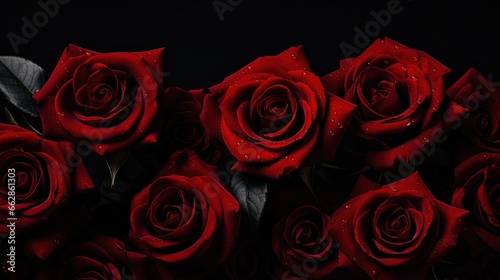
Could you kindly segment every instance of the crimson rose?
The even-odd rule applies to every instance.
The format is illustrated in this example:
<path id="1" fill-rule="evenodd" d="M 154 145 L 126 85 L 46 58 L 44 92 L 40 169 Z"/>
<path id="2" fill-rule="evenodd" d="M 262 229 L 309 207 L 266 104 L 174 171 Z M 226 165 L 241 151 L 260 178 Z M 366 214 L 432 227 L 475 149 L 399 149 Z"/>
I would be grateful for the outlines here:
<path id="1" fill-rule="evenodd" d="M 65 139 L 73 141 L 80 141 L 101 155 L 108 154 L 136 145 L 152 143 L 156 141 L 158 133 L 157 100 L 162 95 L 162 69 L 163 49 L 158 49 L 145 52 L 129 53 L 124 52 L 106 53 L 102 54 L 80 48 L 69 44 L 62 55 L 60 60 L 46 84 L 33 96 L 36 102 L 43 127 L 44 136 L 53 139 Z"/>
<path id="2" fill-rule="evenodd" d="M 334 212 L 331 233 L 333 237 L 339 244 L 341 253 L 348 257 L 369 275 L 373 278 L 390 279 L 424 279 L 428 268 L 438 261 L 456 245 L 467 211 L 450 206 L 436 199 L 416 172 L 408 177 L 382 187 L 361 175 L 353 190 L 352 197 L 345 205 Z"/>
<path id="3" fill-rule="evenodd" d="M 473 148 L 480 152 L 491 152 L 500 153 L 500 89 L 472 67 L 458 80 L 452 86 L 446 90 L 446 93 L 457 103 L 468 109 L 468 113 L 464 115 L 465 119 L 460 127 L 460 129 L 467 139 L 473 144 Z"/>
<path id="4" fill-rule="evenodd" d="M 174 278 L 183 273 L 205 273 L 211 271 L 224 262 L 233 249 L 238 235 L 240 221 L 239 202 L 211 175 L 216 174 L 216 169 L 202 162 L 200 158 L 192 151 L 181 151 L 174 154 L 152 183 L 134 197 L 131 207 L 131 227 L 129 236 L 132 242 L 136 246 L 149 257 L 156 261 L 159 274 Z"/>
<path id="5" fill-rule="evenodd" d="M 451 202 L 453 206 L 468 210 L 471 212 L 467 220 L 467 226 L 463 233 L 466 240 L 471 244 L 473 248 L 478 249 L 486 245 L 495 251 L 500 252 L 500 154 L 482 153 L 469 158 L 456 167 L 455 172 L 455 177 L 454 190 Z"/>
<path id="6" fill-rule="evenodd" d="M 13 209 L 16 218 L 15 229 L 16 233 L 20 235 L 36 231 L 61 210 L 73 193 L 93 189 L 93 183 L 83 163 L 77 161 L 72 157 L 75 153 L 71 142 L 55 142 L 41 138 L 37 135 L 18 126 L 8 125 L 0 123 L 0 169 L 3 173 L 2 178 L 2 184 L 0 188 L 0 233 L 8 234 L 10 230 L 7 226 L 9 222 L 7 218 L 13 216 L 8 213 Z M 11 209 L 12 205 L 16 207 Z"/>
<path id="7" fill-rule="evenodd" d="M 442 130 L 444 126 L 441 109 L 445 110 L 445 120 L 454 120 L 464 109 L 453 103 L 448 104 L 445 98 L 443 78 L 450 70 L 425 52 L 412 49 L 392 40 L 386 38 L 377 40 L 358 57 L 354 59 L 345 59 L 340 62 L 341 68 L 322 78 L 326 90 L 358 106 L 352 126 L 354 133 L 362 139 L 362 144 L 368 149 L 365 159 L 368 165 L 376 169 L 388 169 L 396 167 L 400 163 L 411 161 L 411 153 L 434 141 L 442 141 Z"/>
<path id="8" fill-rule="evenodd" d="M 300 167 L 332 160 L 352 115 L 354 106 L 331 94 L 326 94 L 319 78 L 313 74 L 301 46 L 291 48 L 278 55 L 259 58 L 223 80 L 223 82 L 210 88 L 210 93 L 206 95 L 202 115 L 202 120 L 209 131 L 216 139 L 222 139 L 231 153 L 237 160 L 232 169 L 273 178 L 278 178 Z"/>

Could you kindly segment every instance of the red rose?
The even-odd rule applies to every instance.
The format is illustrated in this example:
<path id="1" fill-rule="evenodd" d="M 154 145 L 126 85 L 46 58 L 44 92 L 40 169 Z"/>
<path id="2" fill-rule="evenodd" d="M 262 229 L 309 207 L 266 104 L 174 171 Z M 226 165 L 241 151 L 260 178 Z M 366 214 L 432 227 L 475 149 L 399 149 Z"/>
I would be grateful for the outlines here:
<path id="1" fill-rule="evenodd" d="M 235 244 L 239 229 L 240 217 L 238 201 L 211 175 L 216 173 L 216 169 L 203 163 L 193 151 L 182 151 L 174 154 L 152 183 L 134 197 L 131 207 L 131 227 L 129 236 L 132 242 L 149 257 L 156 260 L 160 275 L 169 275 L 173 277 L 186 272 L 193 273 L 203 273 L 213 270 L 223 263 L 231 252 Z"/>
<path id="2" fill-rule="evenodd" d="M 187 91 L 177 87 L 170 87 L 165 90 L 164 107 L 165 122 L 163 130 L 163 136 L 167 148 L 171 153 L 183 149 L 189 149 L 195 152 L 206 162 L 210 164 L 215 164 L 220 159 L 221 153 L 212 143 L 209 135 L 200 119 L 200 114 L 202 110 L 203 94 L 204 90 L 193 90 Z"/>
<path id="3" fill-rule="evenodd" d="M 71 246 L 64 252 L 60 256 L 56 261 L 39 267 L 34 279 L 38 280 L 67 279 L 133 279 L 150 279 L 145 271 L 144 262 L 145 256 L 140 254 L 127 251 L 126 246 L 123 242 L 113 237 L 97 234 L 92 234 L 89 239 Z M 130 263 L 141 265 L 142 267 L 130 265 Z"/>
<path id="4" fill-rule="evenodd" d="M 106 53 L 102 54 L 86 50 L 70 44 L 62 55 L 60 60 L 46 84 L 33 96 L 36 101 L 43 128 L 44 136 L 53 139 L 67 139 L 75 142 L 80 141 L 101 155 L 108 154 L 136 145 L 156 142 L 157 136 L 157 99 L 162 91 L 162 80 L 161 73 L 162 69 L 163 49 L 158 49 L 146 52 L 128 53 L 124 52 Z"/>
<path id="5" fill-rule="evenodd" d="M 460 129 L 467 139 L 474 145 L 472 145 L 478 152 L 491 152 L 500 153 L 500 132 L 499 128 L 500 122 L 500 89 L 473 68 L 471 68 L 458 80 L 452 86 L 446 90 L 447 95 L 449 96 L 457 103 L 468 109 L 469 113 L 465 114 L 463 123 L 461 123 Z"/>
<path id="6" fill-rule="evenodd" d="M 286 279 L 295 275 L 307 279 L 323 279 L 333 273 L 337 267 L 339 261 L 338 256 L 338 249 L 333 247 L 334 243 L 329 231 L 331 221 L 330 217 L 317 208 L 311 205 L 303 205 L 276 223 L 272 230 L 272 246 L 275 254 L 282 265 L 284 270 L 283 275 Z"/>
<path id="7" fill-rule="evenodd" d="M 436 199 L 416 172 L 408 177 L 382 187 L 361 175 L 353 190 L 352 197 L 345 205 L 334 212 L 331 233 L 340 246 L 341 254 L 345 254 L 349 258 L 374 279 L 424 279 L 428 268 L 438 261 L 456 245 L 467 211 L 450 206 Z"/>
<path id="8" fill-rule="evenodd" d="M 365 159 L 368 165 L 380 170 L 394 168 L 400 163 L 411 161 L 413 152 L 434 142 L 442 141 L 444 123 L 441 117 L 445 109 L 445 120 L 453 120 L 464 110 L 454 103 L 449 104 L 445 99 L 443 77 L 448 73 L 449 69 L 424 52 L 412 49 L 387 38 L 377 40 L 361 54 L 358 58 L 341 60 L 341 68 L 322 78 L 326 90 L 358 106 L 352 127 L 355 134 L 361 138 L 364 146 L 369 147 Z"/>
<path id="9" fill-rule="evenodd" d="M 473 248 L 480 250 L 485 244 L 490 248 L 500 253 L 500 154 L 483 153 L 471 157 L 460 164 L 455 170 L 455 176 L 454 189 L 451 205 L 468 210 L 472 213 L 468 217 L 466 227 L 463 232 L 464 238 L 471 244 Z"/>
<path id="10" fill-rule="evenodd" d="M 9 222 L 8 217 L 18 218 L 15 222 L 15 232 L 19 235 L 37 231 L 65 206 L 72 193 L 92 189 L 93 183 L 83 163 L 75 161 L 73 147 L 70 142 L 56 142 L 44 139 L 35 134 L 20 127 L 0 123 L 0 169 L 2 173 L 2 184 L 0 188 L 0 233 L 7 234 L 11 231 L 7 226 Z M 9 214 L 11 210 L 14 215 Z"/>
<path id="11" fill-rule="evenodd" d="M 332 160 L 353 112 L 354 106 L 330 94 L 326 94 L 319 78 L 313 74 L 301 46 L 291 48 L 276 56 L 261 57 L 225 79 L 222 83 L 210 88 L 210 93 L 206 95 L 202 115 L 202 120 L 209 131 L 215 137 L 223 140 L 229 150 L 238 161 L 232 169 L 273 178 L 277 178 L 301 167 Z"/>

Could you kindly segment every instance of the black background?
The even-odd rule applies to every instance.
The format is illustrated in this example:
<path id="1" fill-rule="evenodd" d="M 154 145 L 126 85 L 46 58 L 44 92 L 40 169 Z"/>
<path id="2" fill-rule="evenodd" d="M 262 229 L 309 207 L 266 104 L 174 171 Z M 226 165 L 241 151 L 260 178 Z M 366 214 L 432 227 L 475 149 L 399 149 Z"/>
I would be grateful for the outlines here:
<path id="1" fill-rule="evenodd" d="M 14 52 L 6 34 L 12 32 L 22 36 L 23 16 L 32 21 L 34 14 L 42 10 L 36 0 L 28 3 L 16 1 L 3 2 L 0 12 L 0 55 L 17 55 L 31 60 L 51 72 L 64 48 L 70 43 L 99 52 L 126 51 L 142 51 L 166 46 L 165 71 L 170 73 L 166 79 L 166 84 L 179 86 L 187 89 L 208 87 L 221 81 L 225 77 L 260 56 L 277 54 L 291 46 L 303 45 L 313 70 L 320 77 L 338 68 L 338 61 L 344 57 L 339 45 L 342 41 L 354 45 L 355 26 L 363 29 L 373 18 L 369 11 L 386 9 L 388 1 L 275 1 L 268 3 L 251 0 L 231 1 L 240 4 L 223 14 L 224 20 L 220 20 L 212 1 L 85 1 L 73 0 L 61 6 L 59 12 L 47 22 L 28 43 L 19 45 L 19 53 Z M 389 24 L 382 28 L 378 37 L 386 36 L 410 47 L 425 51 L 453 70 L 445 81 L 449 85 L 470 67 L 474 67 L 482 73 L 500 81 L 498 52 L 500 48 L 498 41 L 500 1 L 436 1 L 400 0 L 403 12 L 393 15 Z M 218 0 L 225 3 L 229 0 Z"/>

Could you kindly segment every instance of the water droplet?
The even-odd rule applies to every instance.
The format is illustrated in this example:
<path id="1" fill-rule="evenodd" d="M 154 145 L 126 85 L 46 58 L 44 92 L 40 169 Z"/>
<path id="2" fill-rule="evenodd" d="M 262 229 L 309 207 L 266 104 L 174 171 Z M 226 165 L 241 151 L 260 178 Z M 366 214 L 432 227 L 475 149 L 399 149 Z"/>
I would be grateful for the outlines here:
<path id="1" fill-rule="evenodd" d="M 241 146 L 241 143 L 239 142 L 235 143 L 238 145 L 236 146 Z"/>
<path id="2" fill-rule="evenodd" d="M 398 190 L 398 189 L 394 187 L 390 189 L 392 190 L 390 191 L 397 192 Z"/>
<path id="3" fill-rule="evenodd" d="M 385 40 L 381 39 L 383 40 L 380 40 L 380 43 L 383 44 L 385 43 Z"/>
<path id="4" fill-rule="evenodd" d="M 120 250 L 123 250 L 124 248 L 123 244 L 121 242 L 117 241 L 115 243 L 116 247 Z"/>
<path id="5" fill-rule="evenodd" d="M 344 71 L 347 69 L 344 67 L 342 67 L 341 70 Z"/>
<path id="6" fill-rule="evenodd" d="M 432 68 L 433 73 L 434 72 L 437 72 L 437 68 L 433 67 L 435 68 Z"/>
<path id="7" fill-rule="evenodd" d="M 335 115 L 335 117 L 338 113 L 336 111 L 332 113 Z"/>
<path id="8" fill-rule="evenodd" d="M 257 158 L 257 160 L 260 161 L 262 160 L 261 154 L 260 156 L 258 153 Z"/>
<path id="9" fill-rule="evenodd" d="M 407 124 L 405 125 L 408 127 L 414 124 L 416 122 L 413 120 L 409 120 Z"/>
<path id="10" fill-rule="evenodd" d="M 446 73 L 450 72 L 450 70 L 451 69 L 447 68 L 445 69 L 444 70 L 445 74 Z"/>
<path id="11" fill-rule="evenodd" d="M 433 106 L 432 109 L 434 111 L 438 110 L 436 108 L 436 107 Z"/>
<path id="12" fill-rule="evenodd" d="M 353 257 L 353 261 L 356 262 L 357 260 L 357 258 L 355 257 Z"/>
<path id="13" fill-rule="evenodd" d="M 249 160 L 249 157 L 246 153 L 244 156 L 245 160 Z"/>
<path id="14" fill-rule="evenodd" d="M 369 128 L 364 128 L 365 132 L 368 132 L 369 130 Z"/>
<path id="15" fill-rule="evenodd" d="M 343 128 L 343 124 L 339 122 L 338 121 L 337 125 L 341 130 Z"/>
<path id="16" fill-rule="evenodd" d="M 411 79 L 414 81 L 418 81 L 418 78 L 420 77 L 413 75 L 412 74 Z"/>
<path id="17" fill-rule="evenodd" d="M 345 204 L 344 208 L 347 209 L 351 209 L 351 205 L 349 204 Z"/>
<path id="18" fill-rule="evenodd" d="M 247 68 L 248 70 L 252 70 L 252 66 L 248 65 Z"/>
<path id="19" fill-rule="evenodd" d="M 331 136 L 335 136 L 335 132 L 331 130 L 330 129 L 329 133 Z"/>
<path id="20" fill-rule="evenodd" d="M 341 219 L 342 222 L 346 224 L 349 222 L 345 219 Z"/>
<path id="21" fill-rule="evenodd" d="M 273 158 L 274 158 L 274 155 L 271 154 L 270 157 Z"/>
<path id="22" fill-rule="evenodd" d="M 401 48 L 397 45 L 395 45 L 395 49 L 398 50 Z"/>
<path id="23" fill-rule="evenodd" d="M 406 65 L 402 65 L 404 66 L 401 66 L 401 70 L 406 72 L 407 70 L 408 72 L 408 69 Z"/>
<path id="24" fill-rule="evenodd" d="M 303 71 L 302 74 L 303 77 L 305 77 L 309 74 L 305 71 Z"/>
<path id="25" fill-rule="evenodd" d="M 416 63 L 418 60 L 419 60 L 417 56 L 414 56 L 413 59 Z"/>
<path id="26" fill-rule="evenodd" d="M 427 137 L 423 137 L 423 140 L 428 143 L 430 141 Z"/>
<path id="27" fill-rule="evenodd" d="M 293 158 L 291 158 L 291 161 L 294 162 L 296 160 Z"/>
<path id="28" fill-rule="evenodd" d="M 291 55 L 292 59 L 296 60 L 297 58 L 296 54 L 292 53 Z"/>
<path id="29" fill-rule="evenodd" d="M 438 243 L 441 244 L 442 244 L 442 240 L 438 240 Z"/>
<path id="30" fill-rule="evenodd" d="M 435 250 L 434 249 L 432 253 L 435 255 L 437 255 L 437 251 Z"/>
<path id="31" fill-rule="evenodd" d="M 431 90 L 432 93 L 435 93 L 436 91 L 435 87 L 434 89 L 433 87 Z"/>
<path id="32" fill-rule="evenodd" d="M 367 62 L 367 65 L 370 66 L 371 64 L 371 62 Z"/>
<path id="33" fill-rule="evenodd" d="M 57 114 L 62 117 L 66 115 L 62 112 L 58 112 Z"/>
<path id="34" fill-rule="evenodd" d="M 388 65 L 389 63 L 389 61 L 385 60 L 383 63 L 383 64 Z"/>
<path id="35" fill-rule="evenodd" d="M 436 103 L 440 103 L 440 99 L 439 101 L 437 98 Z"/>
<path id="36" fill-rule="evenodd" d="M 148 55 L 152 55 L 152 52 L 150 51 L 147 52 Z"/>
<path id="37" fill-rule="evenodd" d="M 100 145 L 99 144 L 98 149 L 102 149 L 102 146 Z"/>

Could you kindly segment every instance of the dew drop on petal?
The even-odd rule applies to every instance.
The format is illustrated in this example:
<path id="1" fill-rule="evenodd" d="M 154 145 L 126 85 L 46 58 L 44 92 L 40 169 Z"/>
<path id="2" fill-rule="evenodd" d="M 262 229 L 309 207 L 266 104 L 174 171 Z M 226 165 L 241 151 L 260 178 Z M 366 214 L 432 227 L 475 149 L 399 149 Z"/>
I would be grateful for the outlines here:
<path id="1" fill-rule="evenodd" d="M 401 68 L 401 70 L 406 72 L 407 70 L 408 72 L 408 69 L 406 65 L 402 65 Z"/>
<path id="2" fill-rule="evenodd" d="M 398 190 L 398 189 L 394 187 L 390 189 L 392 190 L 390 191 L 397 192 Z"/>
<path id="3" fill-rule="evenodd" d="M 380 43 L 383 44 L 385 43 L 385 40 L 381 39 L 383 40 L 380 40 Z"/>
<path id="4" fill-rule="evenodd" d="M 296 60 L 297 58 L 296 54 L 292 53 L 291 55 L 292 59 Z"/>
<path id="5" fill-rule="evenodd" d="M 338 121 L 337 125 L 341 130 L 343 128 L 343 124 L 339 122 Z"/>
<path id="6" fill-rule="evenodd" d="M 302 74 L 303 77 L 305 77 L 309 74 L 305 71 L 303 71 Z"/>
<path id="7" fill-rule="evenodd" d="M 351 205 L 349 204 L 347 204 L 343 207 L 346 209 L 351 209 Z"/>
<path id="8" fill-rule="evenodd" d="M 248 160 L 249 158 L 249 157 L 246 153 L 244 156 L 245 160 Z"/>
<path id="9" fill-rule="evenodd" d="M 342 222 L 346 224 L 347 224 L 348 221 L 345 219 L 341 219 Z"/>
<path id="10" fill-rule="evenodd" d="M 124 248 L 123 244 L 120 242 L 116 241 L 115 243 L 116 247 L 120 250 L 123 250 Z"/>
<path id="11" fill-rule="evenodd" d="M 258 153 L 257 158 L 257 160 L 260 161 L 262 160 L 261 154 L 260 156 Z"/>
<path id="12" fill-rule="evenodd" d="M 398 50 L 401 48 L 397 45 L 395 45 L 395 49 Z"/>

